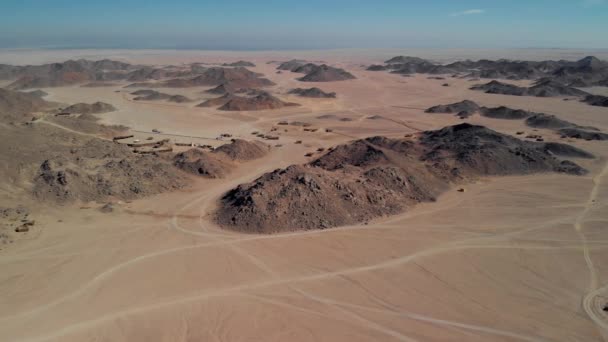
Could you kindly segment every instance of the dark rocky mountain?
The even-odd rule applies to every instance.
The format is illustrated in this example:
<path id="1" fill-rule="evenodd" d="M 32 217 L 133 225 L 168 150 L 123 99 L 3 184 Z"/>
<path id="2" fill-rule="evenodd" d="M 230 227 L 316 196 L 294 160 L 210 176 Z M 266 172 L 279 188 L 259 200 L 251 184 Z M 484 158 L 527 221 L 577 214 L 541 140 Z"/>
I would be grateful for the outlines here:
<path id="1" fill-rule="evenodd" d="M 248 97 L 234 96 L 218 108 L 219 110 L 230 111 L 244 111 L 267 110 L 282 108 L 288 106 L 299 106 L 299 104 L 287 102 L 285 102 L 277 98 L 266 92 L 265 92 L 253 97 Z"/>
<path id="2" fill-rule="evenodd" d="M 444 105 L 439 105 L 428 108 L 425 112 L 428 113 L 454 113 L 461 117 L 467 117 L 479 111 L 480 106 L 474 102 L 469 100 L 463 100 L 463 101 L 455 103 Z"/>
<path id="3" fill-rule="evenodd" d="M 324 82 L 341 81 L 355 79 L 356 77 L 343 69 L 337 68 L 322 64 L 311 69 L 305 76 L 297 79 L 304 82 Z"/>
<path id="4" fill-rule="evenodd" d="M 552 80 L 543 80 L 530 87 L 526 91 L 526 95 L 530 96 L 543 97 L 568 96 L 585 96 L 590 94 L 573 87 L 567 86 L 559 82 Z"/>
<path id="5" fill-rule="evenodd" d="M 566 127 L 568 128 L 563 128 L 558 131 L 562 136 L 570 138 L 588 140 L 608 140 L 608 134 L 597 131 L 591 131 L 580 128 L 574 127 Z"/>
<path id="6" fill-rule="evenodd" d="M 596 95 L 587 95 L 582 101 L 590 105 L 595 106 L 608 107 L 608 97 L 604 96 Z"/>
<path id="7" fill-rule="evenodd" d="M 596 85 L 601 85 L 608 81 L 608 62 L 600 60 L 592 56 L 588 56 L 576 62 L 571 62 L 561 66 L 557 70 L 553 71 L 549 77 L 552 79 L 571 86 L 576 86 L 580 87 Z"/>
<path id="8" fill-rule="evenodd" d="M 470 88 L 472 90 L 477 90 L 482 91 L 489 94 L 498 94 L 507 95 L 522 96 L 526 94 L 527 88 L 501 82 L 493 80 L 485 84 L 481 84 L 475 85 Z"/>
<path id="9" fill-rule="evenodd" d="M 584 128 L 568 121 L 557 118 L 555 115 L 540 113 L 534 113 L 534 115 L 528 117 L 525 122 L 529 126 L 535 128 L 540 128 L 557 130 L 558 129 L 571 127 Z M 594 128 L 585 127 L 588 129 L 597 130 Z"/>
<path id="10" fill-rule="evenodd" d="M 130 93 L 138 96 L 133 99 L 136 101 L 146 101 L 165 100 L 170 102 L 179 103 L 191 102 L 192 100 L 182 95 L 172 95 L 152 90 L 140 90 Z"/>
<path id="11" fill-rule="evenodd" d="M 297 80 L 307 82 L 326 82 L 347 80 L 357 78 L 343 69 L 332 67 L 325 64 L 320 65 L 299 60 L 292 60 L 281 64 L 276 68 L 279 70 L 288 70 L 297 73 L 307 74 Z"/>
<path id="12" fill-rule="evenodd" d="M 481 115 L 486 117 L 498 119 L 517 120 L 525 119 L 533 115 L 538 114 L 533 112 L 517 109 L 513 109 L 503 106 L 498 107 L 490 108 L 486 107 L 482 107 L 481 111 Z"/>
<path id="13" fill-rule="evenodd" d="M 367 138 L 336 147 L 311 163 L 304 165 L 295 165 L 268 173 L 250 183 L 240 185 L 223 196 L 216 214 L 216 221 L 225 228 L 254 233 L 270 233 L 310 229 L 320 229 L 363 222 L 379 217 L 399 213 L 421 202 L 434 201 L 438 195 L 447 190 L 454 184 L 465 183 L 482 176 L 520 175 L 544 172 L 557 172 L 577 175 L 586 174 L 585 170 L 573 162 L 556 158 L 560 154 L 581 155 L 586 152 L 560 144 L 548 146 L 542 143 L 527 142 L 491 130 L 485 127 L 462 124 L 419 134 L 417 139 L 391 139 L 383 137 Z"/>
<path id="14" fill-rule="evenodd" d="M 308 88 L 306 89 L 302 88 L 298 88 L 292 89 L 287 93 L 291 94 L 295 94 L 303 97 L 318 98 L 336 98 L 336 94 L 335 92 L 331 92 L 329 93 L 325 92 L 319 88 L 315 87 L 311 87 L 313 88 Z"/>
<path id="15" fill-rule="evenodd" d="M 406 74 L 420 73 L 429 74 L 465 74 L 469 77 L 482 78 L 509 79 L 517 80 L 526 79 L 539 79 L 544 78 L 556 81 L 562 84 L 573 87 L 582 87 L 596 85 L 608 84 L 608 62 L 590 56 L 574 62 L 570 61 L 515 61 L 502 59 L 494 61 L 484 59 L 476 61 L 465 60 L 446 64 L 440 64 L 416 57 L 398 56 L 386 61 L 384 65 L 371 65 L 368 70 L 375 71 L 390 70 L 395 73 Z"/>
<path id="16" fill-rule="evenodd" d="M 407 63 L 415 64 L 419 64 L 426 63 L 427 61 L 421 58 L 408 56 L 396 56 L 384 62 L 386 64 L 409 64 Z"/>
<path id="17" fill-rule="evenodd" d="M 277 70 L 283 70 L 292 71 L 302 66 L 307 63 L 305 60 L 302 60 L 294 59 L 289 61 L 281 63 L 277 68 Z"/>
<path id="18" fill-rule="evenodd" d="M 7 79 L 5 80 L 17 79 L 7 87 L 14 90 L 72 85 L 82 83 L 89 81 L 101 81 L 110 79 L 123 78 L 127 75 L 127 71 L 135 67 L 126 63 L 108 60 L 92 61 L 80 59 L 82 60 L 71 60 L 61 63 L 55 63 L 40 65 L 14 66 L 6 65 L 0 65 L 0 79 Z"/>
<path id="19" fill-rule="evenodd" d="M 258 74 L 242 67 L 229 68 L 217 67 L 209 68 L 199 75 L 193 78 L 181 78 L 169 80 L 158 84 L 158 86 L 175 88 L 186 87 L 209 86 L 228 85 L 235 88 L 255 88 L 272 86 L 274 83 Z"/>
<path id="20" fill-rule="evenodd" d="M 390 66 L 384 65 L 371 65 L 365 70 L 372 71 L 382 71 L 389 70 L 390 68 Z"/>
<path id="21" fill-rule="evenodd" d="M 236 62 L 230 63 L 226 63 L 222 64 L 222 66 L 235 67 L 253 67 L 257 66 L 253 63 L 248 61 L 246 61 L 241 60 Z"/>
<path id="22" fill-rule="evenodd" d="M 107 103 L 101 102 L 90 103 L 79 103 L 69 106 L 60 110 L 63 112 L 74 114 L 98 114 L 116 111 L 117 109 L 112 105 Z"/>
<path id="23" fill-rule="evenodd" d="M 550 97 L 567 96 L 585 96 L 589 94 L 585 92 L 570 86 L 566 86 L 558 82 L 551 80 L 544 80 L 535 84 L 531 87 L 522 87 L 511 84 L 500 82 L 495 80 L 484 84 L 479 84 L 469 88 L 472 90 L 482 91 L 489 94 L 496 94 L 520 96 Z"/>

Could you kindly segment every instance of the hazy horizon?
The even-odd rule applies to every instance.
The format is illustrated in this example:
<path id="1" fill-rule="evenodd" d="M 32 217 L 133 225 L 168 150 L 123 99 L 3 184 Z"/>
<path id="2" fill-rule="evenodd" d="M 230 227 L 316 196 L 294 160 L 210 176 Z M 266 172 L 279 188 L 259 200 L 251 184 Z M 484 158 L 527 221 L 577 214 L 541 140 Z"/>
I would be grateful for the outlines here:
<path id="1" fill-rule="evenodd" d="M 4 2 L 0 25 L 0 48 L 40 48 L 63 49 L 101 48 L 124 49 L 268 50 L 334 49 L 357 48 L 592 48 L 599 49 L 608 48 L 608 38 L 605 34 L 608 30 L 608 3 L 604 0 L 572 0 L 557 2 L 547 0 L 525 1 L 519 0 L 502 3 L 477 0 L 455 1 L 436 0 L 424 2 L 385 0 L 374 2 L 356 0 L 350 1 L 340 0 L 329 3 L 318 0 L 305 2 L 279 1 L 250 2 L 239 0 L 216 2 L 187 0 L 165 1 L 125 1 L 109 0 L 102 3 L 83 3 L 73 0 L 46 2 L 31 0 L 19 1 L 9 0 Z"/>

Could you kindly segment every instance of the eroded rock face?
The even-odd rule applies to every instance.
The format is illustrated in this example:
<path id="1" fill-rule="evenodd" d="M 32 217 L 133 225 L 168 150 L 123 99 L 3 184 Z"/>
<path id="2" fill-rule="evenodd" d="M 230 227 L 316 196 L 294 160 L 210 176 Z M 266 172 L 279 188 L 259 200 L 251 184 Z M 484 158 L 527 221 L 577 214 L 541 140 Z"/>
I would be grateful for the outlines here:
<path id="1" fill-rule="evenodd" d="M 399 213 L 418 203 L 432 201 L 454 183 L 464 182 L 483 176 L 519 175 L 543 172 L 559 172 L 577 175 L 587 172 L 575 163 L 555 158 L 556 154 L 574 157 L 591 157 L 586 152 L 561 144 L 556 146 L 524 141 L 491 130 L 481 126 L 462 124 L 435 131 L 422 132 L 416 139 L 393 139 L 382 137 L 373 137 L 338 146 L 326 154 L 306 165 L 295 165 L 268 173 L 250 183 L 241 185 L 227 193 L 222 199 L 216 216 L 217 222 L 228 228 L 249 232 L 268 233 L 307 229 L 326 228 L 363 222 L 377 217 Z"/>

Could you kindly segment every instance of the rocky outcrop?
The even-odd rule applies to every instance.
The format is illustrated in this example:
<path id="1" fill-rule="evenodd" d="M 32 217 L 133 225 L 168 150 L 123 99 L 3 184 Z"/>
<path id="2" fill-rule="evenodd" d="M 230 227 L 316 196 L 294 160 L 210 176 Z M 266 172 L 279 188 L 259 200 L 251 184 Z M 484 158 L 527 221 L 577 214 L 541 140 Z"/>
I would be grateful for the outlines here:
<path id="1" fill-rule="evenodd" d="M 455 103 L 444 105 L 439 105 L 428 108 L 425 112 L 428 113 L 453 113 L 457 114 L 461 117 L 467 117 L 479 111 L 480 108 L 479 105 L 472 101 L 468 100 L 463 100 L 463 101 Z"/>
<path id="2" fill-rule="evenodd" d="M 305 76 L 297 79 L 304 82 L 325 82 L 342 81 L 355 79 L 356 77 L 343 69 L 337 68 L 323 64 L 318 66 L 314 65 Z"/>
<path id="3" fill-rule="evenodd" d="M 13 122 L 23 122 L 31 120 L 31 113 L 43 110 L 54 106 L 54 104 L 46 101 L 36 94 L 8 90 L 6 89 L 0 88 L 0 122 L 6 123 Z"/>
<path id="4" fill-rule="evenodd" d="M 69 106 L 60 110 L 62 112 L 74 114 L 98 114 L 110 112 L 118 110 L 112 105 L 107 103 L 101 102 L 90 103 L 79 103 Z"/>
<path id="5" fill-rule="evenodd" d="M 235 67 L 253 67 L 257 66 L 253 63 L 248 61 L 241 60 L 236 62 L 230 63 L 226 63 L 222 64 L 222 66 Z"/>
<path id="6" fill-rule="evenodd" d="M 132 100 L 139 101 L 148 101 L 165 100 L 171 102 L 178 103 L 182 103 L 191 102 L 192 100 L 182 95 L 172 95 L 152 90 L 140 90 L 130 93 L 133 95 L 139 95 Z"/>
<path id="7" fill-rule="evenodd" d="M 608 97 L 604 96 L 596 95 L 587 95 L 582 101 L 588 104 L 593 106 L 608 107 Z"/>
<path id="8" fill-rule="evenodd" d="M 540 143 L 522 141 L 480 126 L 462 124 L 420 134 L 416 139 L 393 139 L 377 137 L 354 141 L 337 147 L 309 164 L 292 166 L 265 174 L 251 183 L 243 184 L 230 191 L 222 198 L 216 216 L 217 222 L 226 228 L 255 233 L 269 233 L 308 229 L 320 229 L 363 222 L 377 217 L 399 213 L 421 202 L 434 201 L 438 195 L 450 188 L 452 184 L 465 182 L 483 176 L 518 175 L 546 172 L 558 172 L 577 175 L 587 172 L 575 163 L 556 158 L 556 151 L 563 148 L 548 147 Z"/>
<path id="9" fill-rule="evenodd" d="M 253 97 L 248 97 L 234 96 L 228 100 L 225 104 L 222 105 L 217 109 L 225 111 L 245 111 L 268 110 L 277 109 L 290 106 L 299 106 L 299 104 L 287 102 L 285 102 L 265 92 Z"/>
<path id="10" fill-rule="evenodd" d="M 327 93 L 320 89 L 316 87 L 311 88 L 303 89 L 305 88 L 298 88 L 292 89 L 287 93 L 291 94 L 295 94 L 298 95 L 302 97 L 319 98 L 335 98 L 337 93 L 333 92 Z"/>
<path id="11" fill-rule="evenodd" d="M 221 146 L 212 151 L 204 151 L 198 148 L 189 150 L 178 154 L 173 158 L 173 162 L 176 167 L 189 173 L 209 178 L 222 178 L 229 174 L 237 165 L 234 163 L 241 162 L 246 162 L 261 158 L 267 155 L 269 151 L 269 146 L 260 142 L 254 141 L 251 142 L 239 139 L 236 139 L 230 143 Z"/>

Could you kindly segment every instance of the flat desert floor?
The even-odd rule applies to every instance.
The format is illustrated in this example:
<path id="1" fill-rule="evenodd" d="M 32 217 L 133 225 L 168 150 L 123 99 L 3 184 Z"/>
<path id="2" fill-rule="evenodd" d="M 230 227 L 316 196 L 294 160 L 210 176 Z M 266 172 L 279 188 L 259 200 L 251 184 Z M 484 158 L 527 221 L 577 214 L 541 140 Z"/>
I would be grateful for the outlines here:
<path id="1" fill-rule="evenodd" d="M 550 174 L 516 177 L 487 178 L 464 186 L 466 192 L 448 191 L 434 203 L 422 204 L 404 213 L 356 226 L 273 235 L 247 235 L 218 228 L 210 218 L 219 197 L 231 188 L 277 168 L 310 160 L 303 154 L 361 137 L 381 135 L 397 138 L 417 130 L 435 129 L 463 121 L 449 114 L 424 114 L 424 108 L 469 99 L 486 106 L 500 105 L 554 114 L 563 119 L 608 131 L 608 109 L 560 99 L 490 95 L 467 89 L 474 83 L 464 79 L 435 80 L 423 75 L 411 77 L 364 70 L 372 57 L 340 54 L 305 56 L 343 67 L 357 76 L 357 80 L 314 84 L 295 81 L 298 73 L 275 73 L 275 65 L 266 61 L 291 59 L 280 53 L 221 53 L 145 54 L 110 52 L 96 55 L 144 63 L 229 62 L 244 58 L 257 64 L 254 69 L 278 84 L 270 90 L 282 98 L 303 106 L 269 111 L 229 113 L 187 104 L 131 101 L 122 87 L 85 88 L 81 87 L 48 88 L 49 100 L 68 103 L 102 101 L 114 105 L 119 111 L 99 115 L 104 123 L 127 125 L 144 138 L 155 127 L 177 141 L 212 142 L 221 132 L 252 140 L 251 131 L 266 132 L 282 120 L 309 122 L 320 129 L 313 133 L 289 127 L 269 156 L 243 165 L 224 180 L 201 180 L 187 189 L 118 205 L 119 209 L 107 215 L 87 206 L 49 207 L 27 203 L 41 212 L 42 227 L 28 239 L 0 251 L 0 340 L 5 341 L 380 341 L 608 341 L 608 313 L 602 310 L 608 298 L 608 149 L 605 142 L 575 140 L 570 143 L 596 154 L 596 160 L 578 161 L 591 172 L 585 176 Z M 466 120 L 505 133 L 532 132 L 521 120 L 496 120 L 476 115 Z M 304 99 L 284 94 L 296 86 L 315 86 L 338 93 L 338 99 Z M 42 54 L 24 52 L 24 61 L 43 62 L 63 58 L 62 52 Z M 200 88 L 160 90 L 199 99 L 211 97 Z M 563 141 L 554 131 L 536 131 L 548 141 Z M 17 52 L 6 53 L 2 62 L 11 62 Z"/>

